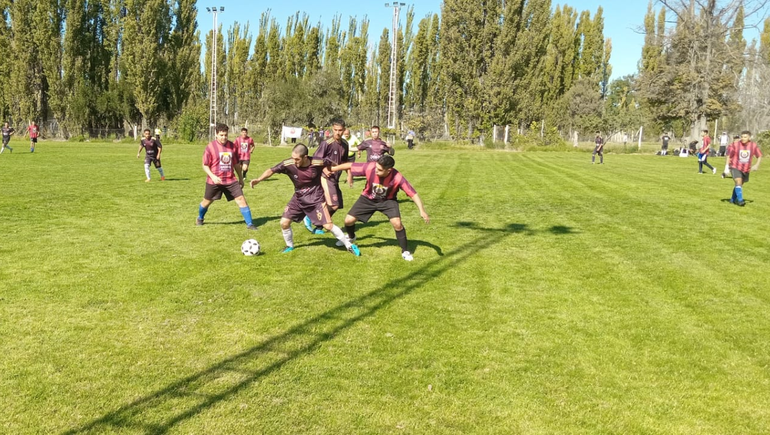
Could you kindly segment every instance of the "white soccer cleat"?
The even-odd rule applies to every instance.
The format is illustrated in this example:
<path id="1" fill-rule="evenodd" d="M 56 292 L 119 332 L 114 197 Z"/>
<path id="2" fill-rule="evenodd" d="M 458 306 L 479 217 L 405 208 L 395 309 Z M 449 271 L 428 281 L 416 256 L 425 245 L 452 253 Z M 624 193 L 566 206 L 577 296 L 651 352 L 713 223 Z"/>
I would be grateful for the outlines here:
<path id="1" fill-rule="evenodd" d="M 337 247 L 341 247 L 345 246 L 345 243 L 339 240 L 337 240 L 336 245 Z M 353 244 L 356 242 L 356 238 L 350 239 L 346 234 L 345 238 Z"/>
<path id="2" fill-rule="evenodd" d="M 413 257 L 411 253 L 409 251 L 406 251 L 402 252 L 402 258 L 406 261 L 413 261 Z"/>

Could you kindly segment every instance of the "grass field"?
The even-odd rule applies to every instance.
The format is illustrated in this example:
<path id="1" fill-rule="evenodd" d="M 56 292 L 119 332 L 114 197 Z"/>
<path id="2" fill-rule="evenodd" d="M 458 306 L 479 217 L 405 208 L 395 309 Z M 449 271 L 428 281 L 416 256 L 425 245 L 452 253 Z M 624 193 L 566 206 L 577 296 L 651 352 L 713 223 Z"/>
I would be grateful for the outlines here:
<path id="1" fill-rule="evenodd" d="M 604 165 L 590 165 L 590 153 L 520 153 L 478 150 L 396 152 L 396 164 L 419 192 L 433 221 L 427 226 L 405 195 L 400 206 L 416 261 L 403 262 L 392 228 L 381 214 L 358 229 L 360 259 L 335 246 L 332 236 L 313 236 L 295 224 L 296 251 L 283 255 L 278 219 L 293 190 L 287 177 L 280 175 L 245 193 L 260 230 L 248 232 L 234 203 L 214 202 L 202 227 L 193 226 L 206 179 L 200 167 L 203 145 L 166 144 L 163 155 L 167 181 L 146 183 L 135 144 L 42 142 L 34 155 L 22 146 L 0 156 L 0 433 L 208 433 L 611 434 L 770 434 L 770 251 L 770 166 L 760 169 L 746 186 L 746 208 L 727 204 L 733 181 L 698 173 L 695 158 L 607 154 Z M 289 148 L 256 148 L 250 177 L 289 156 Z M 242 257 L 239 244 L 252 236 L 261 242 L 263 255 Z M 357 197 L 362 183 L 344 192 L 347 209 Z"/>

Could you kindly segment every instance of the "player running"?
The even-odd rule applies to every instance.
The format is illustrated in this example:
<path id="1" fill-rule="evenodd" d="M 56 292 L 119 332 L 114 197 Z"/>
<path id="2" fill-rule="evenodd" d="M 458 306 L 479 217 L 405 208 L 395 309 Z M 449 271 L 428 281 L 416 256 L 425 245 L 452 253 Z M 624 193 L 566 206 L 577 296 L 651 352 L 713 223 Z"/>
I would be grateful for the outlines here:
<path id="1" fill-rule="evenodd" d="M 367 156 L 366 162 L 377 162 L 381 156 L 387 154 L 394 155 L 394 149 L 387 144 L 384 140 L 380 139 L 380 127 L 375 125 L 371 127 L 371 138 L 364 141 L 357 147 L 358 151 L 358 155 L 360 158 L 362 151 L 366 150 Z"/>
<path id="2" fill-rule="evenodd" d="M 11 148 L 8 144 L 10 140 L 11 135 L 16 131 L 11 127 L 10 127 L 8 122 L 5 122 L 1 130 L 2 136 L 2 148 L 0 148 L 0 155 L 7 148 L 11 154 L 13 152 L 13 148 Z"/>
<path id="3" fill-rule="evenodd" d="M 603 153 L 604 141 L 599 131 L 597 131 L 595 138 L 595 148 L 592 155 L 592 164 L 595 164 L 595 158 L 597 154 L 600 156 L 600 164 L 603 164 Z"/>
<path id="4" fill-rule="evenodd" d="M 732 143 L 728 148 L 726 154 L 726 161 L 724 174 L 731 173 L 735 186 L 733 190 L 730 202 L 739 206 L 745 206 L 742 186 L 749 181 L 749 172 L 758 170 L 762 156 L 762 154 L 756 143 L 751 141 L 751 132 L 747 130 L 741 133 L 740 141 Z M 757 157 L 756 163 L 752 166 L 751 163 L 752 157 Z"/>
<path id="5" fill-rule="evenodd" d="M 27 133 L 30 139 L 30 153 L 34 153 L 36 145 L 38 141 L 39 132 L 39 128 L 34 120 L 29 127 Z"/>
<path id="6" fill-rule="evenodd" d="M 333 224 L 322 184 L 327 183 L 327 179 L 323 177 L 324 166 L 313 165 L 308 155 L 308 148 L 303 144 L 297 144 L 293 149 L 291 158 L 284 161 L 266 170 L 259 178 L 250 181 L 251 188 L 276 173 L 286 174 L 294 184 L 295 192 L 286 207 L 280 221 L 282 233 L 287 247 L 281 252 L 286 253 L 294 250 L 293 232 L 291 226 L 291 222 L 299 222 L 304 219 L 310 219 L 312 224 L 320 226 L 331 232 L 338 240 L 340 246 L 344 245 L 348 251 L 357 256 L 361 255 L 357 246 L 347 239 L 341 229 Z M 325 160 L 326 164 L 331 165 L 331 161 Z"/>
<path id="7" fill-rule="evenodd" d="M 712 174 L 716 174 L 716 168 L 711 166 L 707 161 L 710 151 L 711 138 L 709 137 L 708 130 L 703 130 L 702 132 L 703 134 L 702 145 L 697 154 L 699 165 L 699 174 L 703 174 L 703 166 L 706 166 L 712 170 Z"/>
<path id="8" fill-rule="evenodd" d="M 144 171 L 145 169 L 146 178 L 145 182 L 151 182 L 150 169 L 150 165 L 153 164 L 160 174 L 160 179 L 161 181 L 165 180 L 165 177 L 161 162 L 162 145 L 156 138 L 152 137 L 150 129 L 145 129 L 143 132 L 143 138 L 140 142 L 136 157 L 138 159 L 143 148 L 145 150 Z"/>
<path id="9" fill-rule="evenodd" d="M 237 147 L 228 138 L 229 127 L 224 124 L 217 124 L 215 128 L 217 138 L 208 144 L 204 152 L 202 163 L 203 170 L 208 175 L 203 199 L 199 206 L 199 214 L 195 224 L 199 226 L 204 224 L 204 218 L 212 202 L 221 199 L 223 193 L 228 201 L 235 200 L 243 217 L 248 229 L 253 230 L 258 228 L 253 224 L 251 212 L 242 191 L 243 181 L 239 158 L 239 153 Z"/>
<path id="10" fill-rule="evenodd" d="M 408 242 L 405 229 L 402 224 L 397 195 L 398 191 L 402 190 L 413 200 L 425 222 L 429 223 L 429 217 L 418 194 L 401 173 L 394 169 L 395 161 L 391 155 L 383 155 L 377 162 L 355 163 L 346 163 L 332 167 L 331 171 L 349 170 L 355 176 L 366 176 L 366 185 L 361 195 L 345 217 L 345 228 L 348 235 L 348 240 L 351 244 L 356 242 L 355 227 L 356 221 L 367 222 L 375 212 L 379 211 L 388 217 L 396 234 L 397 239 L 402 251 L 402 258 L 407 261 L 412 261 L 413 257 L 408 248 Z"/>
<path id="11" fill-rule="evenodd" d="M 248 136 L 248 128 L 242 128 L 240 136 L 236 138 L 234 142 L 240 153 L 240 162 L 242 167 L 243 179 L 246 179 L 252 153 L 255 147 L 253 139 Z"/>

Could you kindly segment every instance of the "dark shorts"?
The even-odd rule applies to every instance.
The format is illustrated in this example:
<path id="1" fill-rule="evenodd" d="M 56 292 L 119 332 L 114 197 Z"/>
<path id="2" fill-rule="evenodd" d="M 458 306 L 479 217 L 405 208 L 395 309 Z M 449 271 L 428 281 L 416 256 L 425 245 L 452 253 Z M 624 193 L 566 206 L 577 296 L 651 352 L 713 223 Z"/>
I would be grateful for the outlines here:
<path id="1" fill-rule="evenodd" d="M 33 143 L 37 143 L 38 141 L 36 136 L 35 138 L 31 138 L 31 142 Z"/>
<path id="2" fill-rule="evenodd" d="M 366 223 L 374 213 L 379 211 L 386 215 L 390 219 L 400 217 L 400 211 L 398 202 L 396 200 L 374 201 L 364 196 L 360 196 L 356 202 L 351 208 L 347 214 L 354 217 L 359 221 Z"/>
<path id="3" fill-rule="evenodd" d="M 330 180 L 327 180 L 328 182 L 329 193 L 331 197 L 331 206 L 336 206 L 337 209 L 342 209 L 344 205 L 343 200 L 342 193 L 340 189 L 339 184 L 335 183 Z"/>
<path id="4" fill-rule="evenodd" d="M 661 149 L 666 150 L 668 149 L 668 145 L 669 144 L 665 143 L 663 144 Z"/>
<path id="5" fill-rule="evenodd" d="M 242 189 L 239 183 L 237 182 L 227 185 L 215 185 L 206 183 L 206 187 L 204 195 L 204 199 L 209 200 L 220 200 L 223 194 L 224 194 L 227 200 L 231 201 L 236 198 L 243 195 Z"/>
<path id="6" fill-rule="evenodd" d="M 289 219 L 294 222 L 301 222 L 306 215 L 314 226 L 322 226 L 328 223 L 332 222 L 330 214 L 324 202 L 320 202 L 309 206 L 304 206 L 297 200 L 296 196 L 292 196 L 291 200 L 287 205 L 282 216 L 284 218 Z"/>
<path id="7" fill-rule="evenodd" d="M 161 166 L 161 160 L 153 157 L 147 157 L 146 155 L 144 162 L 145 165 L 147 165 L 151 163 L 154 164 L 155 168 L 160 168 Z"/>
<path id="8" fill-rule="evenodd" d="M 749 172 L 743 172 L 739 170 L 734 168 L 730 168 L 730 172 L 731 174 L 733 179 L 738 179 L 738 178 L 742 179 L 744 184 L 748 182 L 749 180 Z"/>
<path id="9" fill-rule="evenodd" d="M 593 154 L 600 154 L 600 156 L 603 152 L 603 149 L 598 147 L 595 147 Z"/>
<path id="10" fill-rule="evenodd" d="M 7 137 L 3 136 L 2 141 L 3 145 L 7 145 L 8 144 L 10 140 L 10 136 Z"/>
<path id="11" fill-rule="evenodd" d="M 724 156 L 726 151 L 726 146 L 720 146 L 718 151 L 718 155 L 720 156 Z"/>

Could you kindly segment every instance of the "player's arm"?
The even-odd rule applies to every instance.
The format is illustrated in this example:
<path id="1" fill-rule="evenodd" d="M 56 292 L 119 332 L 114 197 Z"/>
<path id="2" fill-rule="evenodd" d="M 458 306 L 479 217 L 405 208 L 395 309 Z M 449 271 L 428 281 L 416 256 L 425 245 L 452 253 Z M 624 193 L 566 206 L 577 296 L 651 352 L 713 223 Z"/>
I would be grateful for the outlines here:
<path id="1" fill-rule="evenodd" d="M 425 210 L 424 205 L 421 199 L 417 193 L 415 193 L 411 198 L 418 208 L 421 216 L 427 224 L 430 222 L 430 218 Z"/>
<path id="2" fill-rule="evenodd" d="M 729 166 L 731 155 L 731 148 L 728 148 L 728 149 L 725 154 L 725 167 L 723 172 L 724 174 L 728 174 L 729 172 Z"/>
<path id="3" fill-rule="evenodd" d="M 346 163 L 342 163 L 338 165 L 334 166 L 330 166 L 332 167 L 328 170 L 332 171 L 330 172 L 349 171 L 351 168 L 353 163 L 352 162 L 348 162 Z"/>
<path id="4" fill-rule="evenodd" d="M 262 181 L 271 177 L 274 173 L 271 168 L 269 168 L 263 172 L 259 177 L 250 181 L 250 187 L 253 188 Z"/>
<path id="5" fill-rule="evenodd" d="M 140 143 L 137 153 L 136 158 L 139 158 L 142 150 L 143 148 L 141 144 Z"/>
<path id="6" fill-rule="evenodd" d="M 160 160 L 162 152 L 162 145 L 159 140 L 155 140 L 155 141 L 157 145 L 157 155 L 156 159 L 159 160 Z"/>
<path id="7" fill-rule="evenodd" d="M 354 185 L 352 172 L 351 170 L 347 170 L 346 172 L 347 174 L 347 183 L 351 189 Z"/>
<path id="8" fill-rule="evenodd" d="M 201 165 L 204 171 L 211 179 L 214 183 L 215 184 L 221 184 L 221 179 L 212 172 L 209 166 L 205 165 Z"/>
<path id="9" fill-rule="evenodd" d="M 757 171 L 759 168 L 762 157 L 763 156 L 758 156 L 760 157 L 757 157 L 756 163 L 752 166 L 751 170 L 753 171 Z"/>

